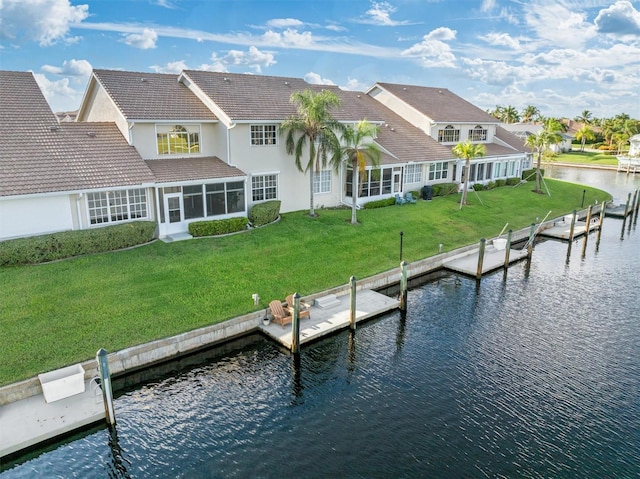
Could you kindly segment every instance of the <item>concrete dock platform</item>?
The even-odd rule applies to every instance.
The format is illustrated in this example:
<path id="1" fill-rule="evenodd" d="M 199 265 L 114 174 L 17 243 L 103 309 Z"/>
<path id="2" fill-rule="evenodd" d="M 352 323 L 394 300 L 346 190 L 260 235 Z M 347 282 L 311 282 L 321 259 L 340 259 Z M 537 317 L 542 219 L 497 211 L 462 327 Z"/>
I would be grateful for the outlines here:
<path id="1" fill-rule="evenodd" d="M 571 221 L 565 220 L 561 220 L 556 222 L 551 226 L 540 231 L 538 235 L 542 236 L 557 239 L 568 241 L 582 236 L 587 233 L 587 224 L 582 221 L 576 221 L 574 225 L 573 234 L 573 239 L 571 236 Z M 588 231 L 596 230 L 599 226 L 599 222 L 597 218 L 593 218 L 589 225 Z"/>
<path id="2" fill-rule="evenodd" d="M 0 407 L 0 459 L 31 447 L 46 441 L 100 421 L 105 419 L 105 410 L 103 404 L 102 391 L 95 381 L 85 380 L 85 392 L 47 403 L 43 394 L 26 398 Z"/>
<path id="3" fill-rule="evenodd" d="M 349 327 L 350 323 L 350 294 L 335 295 L 332 301 L 323 302 L 328 306 L 324 307 L 317 306 L 317 301 L 310 309 L 310 318 L 300 319 L 300 345 L 316 340 L 324 336 Z M 356 323 L 382 314 L 399 307 L 400 301 L 368 289 L 357 290 L 356 297 Z M 262 332 L 285 347 L 290 349 L 292 344 L 292 323 L 282 326 L 273 322 L 268 325 L 261 324 L 259 327 Z"/>
<path id="4" fill-rule="evenodd" d="M 452 271 L 476 277 L 478 272 L 479 247 L 466 252 L 462 255 L 455 256 L 443 262 L 443 267 Z M 481 271 L 481 275 L 491 272 L 504 267 L 505 265 L 506 250 L 497 248 L 490 244 L 485 247 Z M 525 259 L 527 255 L 526 249 L 520 250 L 510 249 L 509 254 L 509 264 Z"/>
<path id="5" fill-rule="evenodd" d="M 619 218 L 623 219 L 634 211 L 632 207 L 627 208 L 626 205 L 616 205 L 618 206 L 608 207 L 605 211 L 605 216 L 608 217 Z"/>

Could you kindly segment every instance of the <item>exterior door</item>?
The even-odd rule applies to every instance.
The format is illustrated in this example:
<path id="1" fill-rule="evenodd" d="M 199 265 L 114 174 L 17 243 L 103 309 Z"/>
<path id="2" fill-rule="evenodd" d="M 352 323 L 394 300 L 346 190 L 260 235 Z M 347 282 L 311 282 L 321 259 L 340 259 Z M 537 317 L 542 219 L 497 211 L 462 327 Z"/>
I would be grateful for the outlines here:
<path id="1" fill-rule="evenodd" d="M 394 169 L 393 176 L 393 193 L 401 193 L 402 187 L 402 172 L 398 170 L 398 171 Z"/>
<path id="2" fill-rule="evenodd" d="M 165 231 L 168 235 L 185 231 L 184 220 L 184 213 L 182 193 L 171 193 L 164 195 L 164 207 L 165 227 Z"/>

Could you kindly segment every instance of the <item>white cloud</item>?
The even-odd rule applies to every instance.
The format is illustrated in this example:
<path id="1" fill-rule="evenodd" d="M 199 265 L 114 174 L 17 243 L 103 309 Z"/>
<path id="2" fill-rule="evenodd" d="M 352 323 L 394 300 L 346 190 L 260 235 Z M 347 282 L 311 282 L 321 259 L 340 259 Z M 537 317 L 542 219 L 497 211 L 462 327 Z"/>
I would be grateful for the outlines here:
<path id="1" fill-rule="evenodd" d="M 284 19 L 272 19 L 267 22 L 267 26 L 271 28 L 281 28 L 296 27 L 300 27 L 304 25 L 302 21 L 296 19 L 290 18 Z"/>
<path id="2" fill-rule="evenodd" d="M 157 5 L 164 8 L 171 9 L 176 9 L 177 7 L 169 0 L 156 0 L 155 3 Z"/>
<path id="3" fill-rule="evenodd" d="M 395 13 L 396 9 L 394 6 L 389 3 L 384 1 L 380 2 L 372 1 L 370 9 L 366 11 L 364 18 L 360 22 L 362 23 L 383 26 L 392 26 L 407 25 L 411 22 L 403 21 L 398 21 L 391 19 L 391 14 Z"/>
<path id="4" fill-rule="evenodd" d="M 557 2 L 532 2 L 526 9 L 525 20 L 528 27 L 534 30 L 538 38 L 548 44 L 574 48 L 582 48 L 585 43 L 596 35 L 595 27 L 586 21 L 586 14 L 582 12 L 573 12 L 561 3 Z"/>
<path id="5" fill-rule="evenodd" d="M 308 72 L 304 77 L 305 81 L 312 84 L 325 85 L 335 85 L 335 84 L 332 80 L 322 78 L 321 75 L 318 74 L 314 72 Z"/>
<path id="6" fill-rule="evenodd" d="M 152 65 L 150 68 L 157 73 L 165 73 L 178 74 L 182 72 L 183 70 L 187 70 L 188 68 L 187 64 L 184 61 L 180 60 L 179 61 L 169 62 L 163 66 L 157 65 Z"/>
<path id="7" fill-rule="evenodd" d="M 49 65 L 44 65 L 40 68 L 43 72 L 58 75 L 64 75 L 76 77 L 82 77 L 83 80 L 88 78 L 92 71 L 92 66 L 88 61 L 71 59 L 72 60 L 64 61 L 61 67 Z"/>
<path id="8" fill-rule="evenodd" d="M 88 5 L 82 5 L 72 6 L 68 0 L 2 0 L 0 6 L 2 13 L 2 28 L 0 28 L 0 39 L 7 40 L 16 43 L 21 43 L 27 41 L 36 41 L 41 46 L 50 46 L 58 42 L 67 40 L 70 27 L 72 24 L 81 22 L 89 16 Z"/>
<path id="9" fill-rule="evenodd" d="M 220 57 L 215 53 L 212 54 L 212 64 L 201 65 L 200 69 L 210 71 L 227 72 L 229 66 L 248 66 L 257 73 L 261 73 L 263 67 L 268 67 L 277 63 L 274 57 L 273 53 L 260 51 L 257 47 L 252 46 L 245 52 L 238 50 L 231 50 L 225 55 Z"/>
<path id="10" fill-rule="evenodd" d="M 287 29 L 281 33 L 270 30 L 264 33 L 262 37 L 267 43 L 283 47 L 307 47 L 313 44 L 314 42 L 311 32 L 307 31 L 300 33 L 294 29 Z"/>
<path id="11" fill-rule="evenodd" d="M 494 9 L 496 5 L 496 0 L 483 0 L 482 3 L 481 7 L 481 11 L 485 12 L 490 11 Z"/>
<path id="12" fill-rule="evenodd" d="M 341 86 L 342 89 L 353 91 L 364 91 L 368 90 L 371 85 L 372 84 L 366 84 L 362 82 L 359 80 L 352 78 L 349 77 L 346 85 Z"/>
<path id="13" fill-rule="evenodd" d="M 419 58 L 424 67 L 440 67 L 455 68 L 455 56 L 452 52 L 450 46 L 443 42 L 454 40 L 457 32 L 446 27 L 440 27 L 423 36 L 423 42 L 415 44 L 402 52 L 402 56 Z"/>
<path id="14" fill-rule="evenodd" d="M 124 36 L 123 42 L 133 47 L 141 49 L 151 49 L 156 47 L 156 43 L 158 38 L 158 34 L 154 29 L 144 28 L 142 33 L 132 33 Z"/>
<path id="15" fill-rule="evenodd" d="M 627 35 L 640 36 L 640 14 L 629 1 L 617 1 L 616 3 L 607 8 L 600 11 L 594 22 L 599 32 L 604 33 L 611 34 L 615 36 L 623 36 Z"/>
<path id="16" fill-rule="evenodd" d="M 479 38 L 494 46 L 504 46 L 509 48 L 513 50 L 520 50 L 520 43 L 518 39 L 513 38 L 510 34 L 506 33 L 487 33 L 489 34 L 479 36 Z"/>
<path id="17" fill-rule="evenodd" d="M 71 87 L 69 78 L 63 78 L 59 80 L 51 81 L 43 74 L 34 73 L 35 79 L 53 111 L 71 111 L 79 108 L 84 91 L 84 84 L 75 88 Z"/>

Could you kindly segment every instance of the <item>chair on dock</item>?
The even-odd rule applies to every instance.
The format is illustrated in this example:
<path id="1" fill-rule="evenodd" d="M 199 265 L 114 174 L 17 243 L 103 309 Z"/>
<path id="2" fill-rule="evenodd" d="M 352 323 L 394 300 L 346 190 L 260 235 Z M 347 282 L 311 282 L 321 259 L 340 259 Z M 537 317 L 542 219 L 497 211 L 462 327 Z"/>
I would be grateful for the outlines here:
<path id="1" fill-rule="evenodd" d="M 282 304 L 280 300 L 274 300 L 269 303 L 270 310 L 273 316 L 273 322 L 280 324 L 284 329 L 284 326 L 292 321 L 292 316 L 284 309 Z"/>
<path id="2" fill-rule="evenodd" d="M 405 201 L 412 204 L 415 204 L 417 201 L 411 192 L 407 192 L 404 197 Z"/>
<path id="3" fill-rule="evenodd" d="M 301 301 L 300 300 L 299 307 L 299 319 L 308 318 L 310 319 L 310 305 Z M 293 294 L 291 294 L 286 297 L 286 301 L 289 313 L 293 315 L 294 301 Z"/>

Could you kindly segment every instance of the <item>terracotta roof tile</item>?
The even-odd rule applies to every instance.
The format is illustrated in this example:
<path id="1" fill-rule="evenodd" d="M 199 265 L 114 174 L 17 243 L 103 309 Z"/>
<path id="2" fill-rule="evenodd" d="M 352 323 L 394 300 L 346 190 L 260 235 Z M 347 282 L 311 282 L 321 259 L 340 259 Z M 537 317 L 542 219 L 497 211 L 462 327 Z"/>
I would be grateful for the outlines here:
<path id="1" fill-rule="evenodd" d="M 217 120 L 216 116 L 200 101 L 190 89 L 178 80 L 178 76 L 174 74 L 143 73 L 108 70 L 94 70 L 94 76 L 100 83 L 111 97 L 127 119 L 134 120 Z"/>
<path id="2" fill-rule="evenodd" d="M 224 178 L 243 177 L 247 176 L 244 172 L 237 168 L 229 165 L 216 157 L 199 157 L 191 158 L 188 157 L 184 158 L 178 158 L 146 160 L 146 163 L 154 174 L 158 183 L 164 183 L 193 180 L 220 179 Z"/>
<path id="3" fill-rule="evenodd" d="M 498 123 L 496 119 L 484 111 L 445 88 L 441 88 L 385 83 L 377 83 L 372 89 L 377 86 L 396 96 L 435 122 Z"/>
<path id="4" fill-rule="evenodd" d="M 3 139 L 0 145 L 0 196 L 10 196 L 135 185 L 153 182 L 154 178 L 135 148 L 129 146 L 114 123 L 58 123 L 31 73 L 0 71 L 0 135 Z"/>

